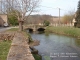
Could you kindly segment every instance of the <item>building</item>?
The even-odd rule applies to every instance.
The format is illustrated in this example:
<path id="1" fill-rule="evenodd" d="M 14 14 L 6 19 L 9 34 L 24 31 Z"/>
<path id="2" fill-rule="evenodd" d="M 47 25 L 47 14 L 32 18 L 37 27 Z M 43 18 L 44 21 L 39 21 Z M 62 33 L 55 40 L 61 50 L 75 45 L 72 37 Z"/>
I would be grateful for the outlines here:
<path id="1" fill-rule="evenodd" d="M 8 26 L 8 21 L 7 14 L 0 14 L 0 27 L 7 26 Z"/>
<path id="2" fill-rule="evenodd" d="M 76 21 L 74 20 L 76 19 L 73 19 L 72 23 L 73 27 Z"/>

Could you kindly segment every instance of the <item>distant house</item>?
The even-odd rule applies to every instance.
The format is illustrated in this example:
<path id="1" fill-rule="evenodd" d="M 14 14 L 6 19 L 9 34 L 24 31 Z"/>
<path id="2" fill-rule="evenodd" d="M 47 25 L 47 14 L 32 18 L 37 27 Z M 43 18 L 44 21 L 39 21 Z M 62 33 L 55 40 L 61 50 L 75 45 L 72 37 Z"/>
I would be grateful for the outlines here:
<path id="1" fill-rule="evenodd" d="M 8 26 L 8 22 L 7 15 L 5 14 L 1 14 L 0 17 L 0 26 Z"/>
<path id="2" fill-rule="evenodd" d="M 73 27 L 74 25 L 76 21 L 77 20 L 73 19 L 72 23 Z"/>
<path id="3" fill-rule="evenodd" d="M 3 26 L 4 22 L 2 18 L 0 16 L 0 27 Z"/>
<path id="4" fill-rule="evenodd" d="M 50 25 L 53 26 L 57 26 L 59 23 L 59 17 L 57 16 L 53 16 L 51 20 L 50 21 Z"/>

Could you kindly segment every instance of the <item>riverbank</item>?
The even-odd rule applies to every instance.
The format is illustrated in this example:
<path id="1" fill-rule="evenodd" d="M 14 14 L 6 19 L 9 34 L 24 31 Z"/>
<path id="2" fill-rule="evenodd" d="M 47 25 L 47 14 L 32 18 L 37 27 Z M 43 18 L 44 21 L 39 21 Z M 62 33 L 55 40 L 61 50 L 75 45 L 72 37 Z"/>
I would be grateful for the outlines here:
<path id="1" fill-rule="evenodd" d="M 9 40 L 8 38 L 10 38 L 10 41 L 12 41 L 13 40 L 13 38 L 10 38 L 10 36 L 12 36 L 15 35 L 15 33 L 17 33 L 18 32 L 18 28 L 13 28 L 6 31 L 5 31 L 1 33 L 1 36 L 3 36 L 2 34 L 4 34 L 4 37 L 1 38 L 0 43 L 2 43 L 2 44 L 0 44 L 0 47 L 1 47 L 0 51 L 2 51 L 2 52 L 0 52 L 1 53 L 0 58 L 1 60 L 6 60 L 7 56 L 10 47 L 8 48 L 7 45 L 6 46 L 1 46 L 9 43 L 7 41 Z M 35 58 L 35 60 L 39 59 L 38 60 L 41 60 L 40 56 L 38 54 L 33 54 L 34 58 Z M 30 36 L 28 36 L 28 34 L 25 31 L 19 33 L 22 33 L 26 37 L 30 38 Z M 32 42 L 35 42 L 32 44 L 31 45 L 35 45 L 35 44 L 37 41 L 33 41 L 30 39 L 29 43 L 31 42 L 32 43 Z M 7 53 L 7 54 L 4 55 L 1 55 L 4 54 L 4 52 Z M 3 40 L 4 37 L 7 37 Z M 8 46 L 12 46 L 10 45 L 11 43 Z M 6 34 L 9 34 L 9 35 L 6 35 Z M 2 47 L 5 47 L 2 49 Z M 5 48 L 7 48 L 5 49 Z M 6 50 L 4 51 L 4 50 Z M 5 33 L 5 34 L 4 33 Z M 32 41 L 32 42 L 31 42 Z M 4 50 L 3 50 L 4 49 Z"/>
<path id="2" fill-rule="evenodd" d="M 11 40 L 6 41 L 4 40 L 2 41 L 0 41 L 0 60 L 6 60 L 7 59 L 7 55 L 9 51 L 11 44 Z"/>
<path id="3" fill-rule="evenodd" d="M 56 27 L 50 26 L 46 28 L 45 33 L 53 33 L 65 35 L 70 36 L 76 37 L 76 38 L 80 39 L 80 28 L 68 27 Z"/>

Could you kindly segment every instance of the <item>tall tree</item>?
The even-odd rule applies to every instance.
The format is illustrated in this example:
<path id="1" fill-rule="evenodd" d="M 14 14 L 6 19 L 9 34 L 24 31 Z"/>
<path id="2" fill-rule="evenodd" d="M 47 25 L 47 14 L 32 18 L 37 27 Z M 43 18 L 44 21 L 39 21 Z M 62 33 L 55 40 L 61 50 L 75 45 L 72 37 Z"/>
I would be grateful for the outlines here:
<path id="1" fill-rule="evenodd" d="M 7 12 L 8 13 L 13 10 L 14 12 L 15 10 L 16 14 L 15 17 L 16 15 L 19 22 L 19 27 L 21 32 L 23 29 L 23 24 L 26 14 L 27 16 L 27 17 L 33 12 L 35 11 L 35 8 L 39 6 L 39 0 L 5 0 L 6 3 L 2 5 L 7 8 L 5 8 Z M 12 14 L 12 13 L 11 12 L 11 14 Z"/>
<path id="2" fill-rule="evenodd" d="M 75 26 L 78 27 L 80 27 L 80 0 L 79 0 L 78 4 L 78 8 L 77 8 L 75 20 L 76 20 Z"/>

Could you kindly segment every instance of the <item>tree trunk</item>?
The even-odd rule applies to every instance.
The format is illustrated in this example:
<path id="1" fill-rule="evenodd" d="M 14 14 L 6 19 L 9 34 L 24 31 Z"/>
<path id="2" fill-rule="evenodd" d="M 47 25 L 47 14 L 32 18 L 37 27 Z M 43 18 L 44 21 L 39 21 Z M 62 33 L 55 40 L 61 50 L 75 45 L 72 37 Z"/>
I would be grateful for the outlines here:
<path id="1" fill-rule="evenodd" d="M 23 22 L 21 20 L 19 23 L 19 31 L 23 31 Z"/>

